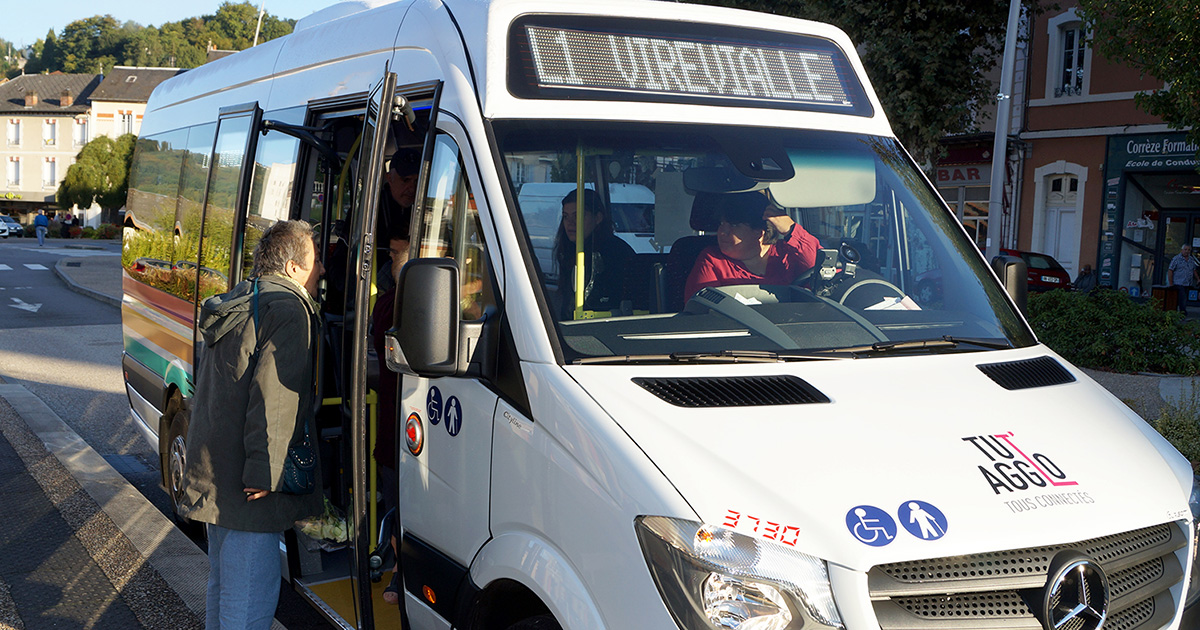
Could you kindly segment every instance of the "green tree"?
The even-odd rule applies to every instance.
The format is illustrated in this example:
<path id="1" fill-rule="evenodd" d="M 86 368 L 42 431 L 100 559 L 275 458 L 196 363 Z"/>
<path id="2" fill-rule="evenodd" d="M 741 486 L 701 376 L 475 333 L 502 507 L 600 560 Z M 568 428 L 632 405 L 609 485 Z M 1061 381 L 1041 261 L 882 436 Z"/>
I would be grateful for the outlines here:
<path id="1" fill-rule="evenodd" d="M 80 208 L 90 208 L 94 202 L 102 208 L 102 223 L 116 223 L 116 212 L 124 205 L 127 195 L 129 170 L 136 139 L 132 134 L 125 134 L 114 140 L 106 136 L 100 136 L 87 143 L 78 154 L 75 163 L 71 165 L 57 191 L 56 204 L 66 209 L 76 205 Z"/>
<path id="2" fill-rule="evenodd" d="M 1200 144 L 1200 18 L 1200 0 L 1180 0 L 1169 2 L 1158 0 L 1079 0 L 1094 49 L 1108 59 L 1130 66 L 1169 84 L 1169 88 L 1140 93 L 1134 97 L 1137 105 L 1145 111 L 1159 117 L 1176 129 L 1191 128 L 1187 135 L 1190 141 Z"/>
<path id="3" fill-rule="evenodd" d="M 963 2 L 956 0 L 902 0 L 883 2 L 867 0 L 694 0 L 701 3 L 728 6 L 831 23 L 846 31 L 856 46 L 895 133 L 918 162 L 933 161 L 940 155 L 939 139 L 948 134 L 975 131 L 983 106 L 995 101 L 996 85 L 987 79 L 986 72 L 995 66 L 1003 47 L 1009 2 L 1002 0 Z"/>

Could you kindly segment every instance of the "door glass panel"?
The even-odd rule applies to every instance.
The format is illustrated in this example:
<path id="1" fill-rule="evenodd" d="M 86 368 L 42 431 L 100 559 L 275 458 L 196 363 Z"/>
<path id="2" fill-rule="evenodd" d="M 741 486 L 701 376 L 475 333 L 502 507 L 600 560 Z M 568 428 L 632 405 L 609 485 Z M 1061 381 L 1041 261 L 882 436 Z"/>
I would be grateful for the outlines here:
<path id="1" fill-rule="evenodd" d="M 480 319 L 488 308 L 495 305 L 489 273 L 487 250 L 484 245 L 478 209 L 464 174 L 458 146 L 450 136 L 440 135 L 436 140 L 424 207 L 423 230 L 419 251 L 421 257 L 451 257 L 459 264 L 461 288 L 461 317 L 465 322 Z"/>
<path id="2" fill-rule="evenodd" d="M 204 230 L 200 246 L 200 267 L 215 279 L 230 274 L 233 254 L 233 236 L 243 171 L 254 122 L 253 111 L 219 120 L 204 213 Z M 224 288 L 213 282 L 208 290 L 214 294 Z M 201 299 L 209 297 L 202 292 Z"/>

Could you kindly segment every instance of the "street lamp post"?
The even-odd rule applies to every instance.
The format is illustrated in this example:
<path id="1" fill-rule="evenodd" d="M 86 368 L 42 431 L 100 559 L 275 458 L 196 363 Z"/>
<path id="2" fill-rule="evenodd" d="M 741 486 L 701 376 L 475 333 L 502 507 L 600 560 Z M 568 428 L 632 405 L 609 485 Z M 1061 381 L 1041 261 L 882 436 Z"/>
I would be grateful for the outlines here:
<path id="1" fill-rule="evenodd" d="M 1008 138 L 1010 127 L 1016 44 L 1021 8 L 1021 0 L 1011 0 L 1002 60 L 1000 89 L 997 98 L 996 127 L 992 155 L 991 182 L 989 193 L 987 233 L 985 255 L 989 261 L 998 254 L 1000 245 L 1000 227 L 1002 222 L 1004 186 L 1007 180 Z"/>

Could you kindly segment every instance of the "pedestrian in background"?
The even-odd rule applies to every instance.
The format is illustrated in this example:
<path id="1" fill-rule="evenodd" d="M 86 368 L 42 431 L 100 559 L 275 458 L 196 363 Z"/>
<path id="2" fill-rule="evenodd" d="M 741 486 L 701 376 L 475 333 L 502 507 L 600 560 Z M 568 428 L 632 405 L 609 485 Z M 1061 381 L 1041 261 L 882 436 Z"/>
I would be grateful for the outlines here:
<path id="1" fill-rule="evenodd" d="M 1186 244 L 1181 247 L 1180 253 L 1171 260 L 1168 269 L 1168 274 L 1171 284 L 1175 287 L 1177 294 L 1177 309 L 1186 315 L 1186 306 L 1189 290 L 1200 282 L 1200 275 L 1197 271 L 1200 265 L 1192 255 L 1192 247 Z"/>
<path id="2" fill-rule="evenodd" d="M 313 228 L 304 221 L 281 221 L 265 230 L 253 253 L 252 278 L 203 303 L 198 326 L 203 338 L 187 445 L 180 514 L 208 525 L 210 571 L 207 596 L 206 629 L 269 629 L 279 598 L 281 579 L 279 536 L 299 519 L 323 513 L 323 493 L 318 489 L 307 494 L 285 494 L 283 472 L 288 450 L 314 419 L 315 385 L 314 354 L 317 341 L 316 297 L 323 268 L 317 256 Z M 319 464 L 313 475 L 321 480 Z"/>
<path id="3" fill-rule="evenodd" d="M 49 225 L 49 219 L 44 209 L 39 211 L 34 220 L 35 230 L 39 246 L 44 246 L 44 241 Z"/>
<path id="4" fill-rule="evenodd" d="M 1087 293 L 1095 289 L 1097 283 L 1095 274 L 1090 264 L 1085 264 L 1076 279 L 1073 286 L 1076 291 Z"/>

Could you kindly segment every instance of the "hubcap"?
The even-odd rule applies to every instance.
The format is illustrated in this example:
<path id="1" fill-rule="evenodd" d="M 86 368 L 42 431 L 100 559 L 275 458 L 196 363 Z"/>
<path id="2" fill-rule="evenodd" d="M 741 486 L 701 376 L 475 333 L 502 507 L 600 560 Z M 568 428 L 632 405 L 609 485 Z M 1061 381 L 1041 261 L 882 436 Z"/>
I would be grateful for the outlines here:
<path id="1" fill-rule="evenodd" d="M 169 471 L 171 483 L 171 493 L 173 502 L 178 506 L 181 498 L 181 489 L 186 460 L 186 444 L 184 436 L 178 436 L 171 442 L 169 456 Z"/>

